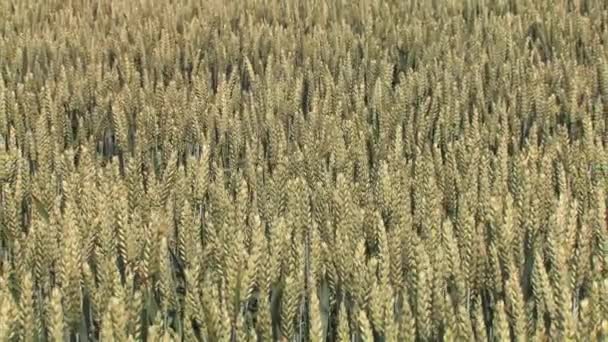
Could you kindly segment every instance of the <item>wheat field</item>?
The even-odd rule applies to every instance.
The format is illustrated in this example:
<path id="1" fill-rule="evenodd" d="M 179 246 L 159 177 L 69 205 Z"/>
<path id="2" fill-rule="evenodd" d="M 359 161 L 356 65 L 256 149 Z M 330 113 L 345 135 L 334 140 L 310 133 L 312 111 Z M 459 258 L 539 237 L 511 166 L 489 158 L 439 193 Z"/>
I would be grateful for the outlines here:
<path id="1" fill-rule="evenodd" d="M 168 0 L 0 0 L 0 341 L 104 341 L 299 342 L 518 341 L 608 341 L 608 2 L 604 0 Z"/>

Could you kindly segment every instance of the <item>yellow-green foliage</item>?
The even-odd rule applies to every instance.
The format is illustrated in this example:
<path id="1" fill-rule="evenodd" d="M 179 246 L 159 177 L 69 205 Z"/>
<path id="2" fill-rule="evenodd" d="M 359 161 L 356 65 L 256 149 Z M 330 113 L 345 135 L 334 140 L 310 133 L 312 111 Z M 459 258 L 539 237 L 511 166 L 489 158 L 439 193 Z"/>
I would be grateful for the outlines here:
<path id="1" fill-rule="evenodd" d="M 608 2 L 601 0 L 350 0 L 207 0 L 48 0 L 0 0 L 0 341 L 388 341 L 591 341 L 608 339 Z"/>

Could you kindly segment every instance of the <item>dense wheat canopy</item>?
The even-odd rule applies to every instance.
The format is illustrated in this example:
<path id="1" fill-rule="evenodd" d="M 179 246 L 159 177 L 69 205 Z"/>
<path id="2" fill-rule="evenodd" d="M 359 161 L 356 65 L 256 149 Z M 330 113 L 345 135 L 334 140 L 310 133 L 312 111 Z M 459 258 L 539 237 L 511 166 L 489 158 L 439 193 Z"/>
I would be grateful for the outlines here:
<path id="1" fill-rule="evenodd" d="M 608 341 L 608 2 L 604 0 L 207 0 L 0 0 L 0 341 L 290 341 L 337 342 L 384 341 Z"/>

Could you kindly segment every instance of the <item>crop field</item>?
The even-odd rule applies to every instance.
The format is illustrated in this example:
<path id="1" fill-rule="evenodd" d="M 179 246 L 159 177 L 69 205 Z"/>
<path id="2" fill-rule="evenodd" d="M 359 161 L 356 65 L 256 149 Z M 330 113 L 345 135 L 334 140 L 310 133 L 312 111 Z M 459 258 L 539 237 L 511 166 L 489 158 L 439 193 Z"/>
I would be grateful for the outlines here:
<path id="1" fill-rule="evenodd" d="M 608 0 L 599 0 L 0 0 L 0 341 L 44 342 L 167 341 L 233 342 L 608 341 Z"/>

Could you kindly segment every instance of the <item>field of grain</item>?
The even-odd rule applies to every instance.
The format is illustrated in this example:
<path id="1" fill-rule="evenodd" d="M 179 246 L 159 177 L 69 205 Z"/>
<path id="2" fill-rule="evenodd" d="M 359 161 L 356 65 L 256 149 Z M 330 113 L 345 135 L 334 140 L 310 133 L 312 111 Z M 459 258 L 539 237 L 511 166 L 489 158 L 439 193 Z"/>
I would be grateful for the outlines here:
<path id="1" fill-rule="evenodd" d="M 0 0 L 0 341 L 394 342 L 425 341 L 608 341 L 608 1 L 602 0 L 113 0 Z"/>

